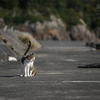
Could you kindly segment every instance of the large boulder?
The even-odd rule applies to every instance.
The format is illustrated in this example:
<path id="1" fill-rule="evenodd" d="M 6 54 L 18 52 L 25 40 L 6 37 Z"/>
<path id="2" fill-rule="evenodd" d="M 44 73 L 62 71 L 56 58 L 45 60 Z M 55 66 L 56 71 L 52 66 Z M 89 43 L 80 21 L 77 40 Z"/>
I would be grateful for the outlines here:
<path id="1" fill-rule="evenodd" d="M 79 24 L 75 26 L 72 26 L 70 32 L 70 36 L 72 40 L 81 41 L 79 40 L 84 41 L 98 41 L 99 42 L 100 41 L 99 38 L 96 37 L 94 33 L 89 31 L 85 26 Z"/>
<path id="2" fill-rule="evenodd" d="M 70 36 L 69 35 L 66 31 L 65 26 L 61 19 L 59 18 L 57 18 L 53 15 L 50 16 L 51 21 L 44 21 L 43 23 L 37 22 L 34 24 L 34 28 L 33 28 L 37 39 L 42 40 L 40 39 L 45 40 L 70 40 Z"/>

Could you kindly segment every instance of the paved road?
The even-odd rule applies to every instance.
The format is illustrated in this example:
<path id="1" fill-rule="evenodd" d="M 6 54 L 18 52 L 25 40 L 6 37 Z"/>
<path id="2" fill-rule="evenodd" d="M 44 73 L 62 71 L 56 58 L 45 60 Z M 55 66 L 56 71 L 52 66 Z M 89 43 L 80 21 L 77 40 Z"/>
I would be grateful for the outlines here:
<path id="1" fill-rule="evenodd" d="M 91 50 L 90 48 L 85 46 L 86 42 L 82 42 L 81 40 L 81 42 L 77 41 L 39 41 L 42 45 L 43 48 L 41 49 L 46 50 L 44 49 L 48 50 L 59 51 L 89 51 L 94 49 L 92 48 Z"/>
<path id="2" fill-rule="evenodd" d="M 23 78 L 19 77 L 20 69 L 20 62 L 9 62 L 4 64 L 0 66 L 0 100 L 100 100 L 100 69 L 98 68 L 77 68 L 78 66 L 83 65 L 95 63 L 99 63 L 100 61 L 100 51 L 96 51 L 82 50 L 83 49 L 77 51 L 76 49 L 70 51 L 70 50 L 66 48 L 66 50 L 62 49 L 60 49 L 61 44 L 56 43 L 58 42 L 46 42 L 45 43 L 41 41 L 41 44 L 42 42 L 44 48 L 35 52 L 36 59 L 35 64 L 37 70 L 37 74 L 35 77 L 27 78 Z M 53 43 L 54 47 L 54 50 L 52 46 L 50 47 L 53 49 L 50 49 L 46 48 L 46 45 L 51 45 L 51 43 Z M 85 47 L 83 42 L 79 42 L 83 44 L 82 45 L 77 45 L 78 48 L 82 47 L 82 46 Z M 70 43 L 69 47 L 72 47 L 73 43 Z M 59 45 L 57 46 L 59 47 L 56 51 L 55 46 Z M 66 47 L 68 45 L 64 45 L 63 43 L 63 48 L 64 46 Z"/>
<path id="3" fill-rule="evenodd" d="M 16 57 L 16 54 L 3 42 L 0 38 L 0 64 L 6 61 L 7 61 L 7 55 L 11 55 L 15 57 Z"/>

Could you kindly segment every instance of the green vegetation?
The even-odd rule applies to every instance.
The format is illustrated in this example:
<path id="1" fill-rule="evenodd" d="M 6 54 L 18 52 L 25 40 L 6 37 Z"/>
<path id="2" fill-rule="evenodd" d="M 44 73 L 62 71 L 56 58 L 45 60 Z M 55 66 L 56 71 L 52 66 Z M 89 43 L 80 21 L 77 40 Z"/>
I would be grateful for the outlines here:
<path id="1" fill-rule="evenodd" d="M 14 49 L 12 45 L 8 45 L 11 50 L 15 50 Z"/>
<path id="2" fill-rule="evenodd" d="M 19 38 L 23 43 L 27 44 L 30 40 L 29 38 L 21 35 L 20 34 Z"/>
<path id="3" fill-rule="evenodd" d="M 13 50 L 19 57 L 20 55 L 20 53 L 15 50 L 12 45 L 8 44 L 7 44 L 11 50 Z"/>
<path id="4" fill-rule="evenodd" d="M 37 48 L 36 47 L 34 43 L 33 42 L 31 45 L 31 49 Z"/>
<path id="5" fill-rule="evenodd" d="M 30 40 L 30 38 L 25 36 L 20 35 L 19 38 L 21 41 L 27 45 L 28 45 L 28 43 Z M 36 47 L 34 43 L 31 43 L 31 49 L 34 49 Z"/>
<path id="6" fill-rule="evenodd" d="M 15 50 L 14 51 L 19 57 L 21 54 Z"/>
<path id="7" fill-rule="evenodd" d="M 50 20 L 50 15 L 53 14 L 58 17 L 59 17 L 63 20 L 66 25 L 66 29 L 68 29 L 72 26 L 70 25 L 75 25 L 79 23 L 80 23 L 79 18 L 83 19 L 90 29 L 94 28 L 98 26 L 100 26 L 100 17 L 98 17 L 96 16 L 97 12 L 97 4 L 100 4 L 100 0 L 0 0 L 0 17 L 3 17 L 5 19 L 5 23 L 9 25 L 16 25 L 23 24 L 26 22 L 24 21 L 30 20 L 30 23 L 35 23 L 37 21 L 43 22 L 45 20 Z"/>

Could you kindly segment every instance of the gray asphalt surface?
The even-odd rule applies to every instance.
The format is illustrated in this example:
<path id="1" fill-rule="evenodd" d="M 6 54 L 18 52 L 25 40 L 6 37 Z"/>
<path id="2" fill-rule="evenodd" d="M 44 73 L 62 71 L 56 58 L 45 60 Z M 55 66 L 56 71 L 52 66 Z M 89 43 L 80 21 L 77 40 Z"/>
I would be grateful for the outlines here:
<path id="1" fill-rule="evenodd" d="M 16 54 L 12 51 L 11 50 L 0 38 L 0 64 L 6 61 L 7 61 L 7 55 L 10 55 L 16 57 Z"/>
<path id="2" fill-rule="evenodd" d="M 35 51 L 35 53 L 36 59 L 35 64 L 37 71 L 37 73 L 35 77 L 26 78 L 22 78 L 19 76 L 20 70 L 20 62 L 8 62 L 4 64 L 1 64 L 0 69 L 0 100 L 100 100 L 100 69 L 98 68 L 77 68 L 78 66 L 83 65 L 89 64 L 98 63 L 100 62 L 100 51 L 89 51 L 89 47 L 87 50 L 87 48 L 85 49 L 85 42 L 73 42 L 77 45 L 75 45 L 71 42 L 67 44 L 66 42 L 62 42 L 60 45 L 60 42 L 40 41 L 41 44 L 43 44 L 43 48 L 41 50 Z M 76 49 L 72 50 L 73 45 Z M 79 48 L 83 47 L 84 49 L 84 50 Z M 48 49 L 47 46 L 52 48 Z M 54 49 L 57 47 L 59 47 L 60 48 Z M 79 50 L 77 50 L 77 47 L 78 47 Z M 63 47 L 63 49 L 61 48 L 60 47 Z M 68 50 L 67 47 L 67 45 L 68 46 Z"/>

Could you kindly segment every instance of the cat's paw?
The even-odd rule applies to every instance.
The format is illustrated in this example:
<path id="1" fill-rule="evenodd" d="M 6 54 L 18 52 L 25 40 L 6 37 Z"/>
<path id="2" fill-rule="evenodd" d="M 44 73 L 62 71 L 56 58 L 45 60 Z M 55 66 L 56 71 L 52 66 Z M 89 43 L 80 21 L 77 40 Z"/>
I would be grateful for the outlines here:
<path id="1" fill-rule="evenodd" d="M 27 77 L 32 77 L 30 75 Z"/>
<path id="2" fill-rule="evenodd" d="M 25 77 L 28 77 L 26 74 Z"/>
<path id="3" fill-rule="evenodd" d="M 20 75 L 20 77 L 24 77 L 24 75 Z"/>
<path id="4" fill-rule="evenodd" d="M 31 76 L 35 76 L 37 74 L 35 73 Z"/>

